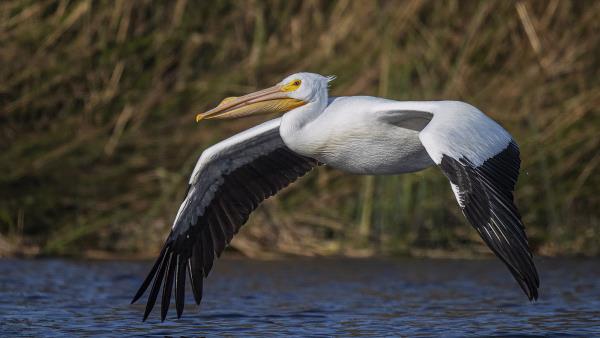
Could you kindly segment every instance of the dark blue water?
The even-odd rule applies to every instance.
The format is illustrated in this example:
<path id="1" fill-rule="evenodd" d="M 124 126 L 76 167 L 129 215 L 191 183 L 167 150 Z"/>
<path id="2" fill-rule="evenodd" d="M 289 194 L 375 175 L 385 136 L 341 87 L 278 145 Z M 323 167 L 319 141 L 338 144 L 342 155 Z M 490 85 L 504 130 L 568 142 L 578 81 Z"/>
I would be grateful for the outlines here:
<path id="1" fill-rule="evenodd" d="M 241 259 L 221 259 L 205 284 L 205 296 L 200 310 L 196 307 L 189 292 L 184 317 L 177 321 L 173 307 L 166 322 L 160 323 L 157 307 L 147 322 L 141 322 L 145 299 L 138 306 L 128 304 L 152 262 L 41 260 L 11 260 L 0 260 L 0 330 L 2 336 L 147 335 L 207 335 L 300 335 L 346 336 L 383 335 L 428 336 L 436 335 L 453 336 L 475 335 L 482 336 L 524 335 L 535 336 L 600 336 L 600 260 L 537 260 L 542 280 L 540 299 L 537 303 L 529 303 L 506 269 L 496 259 L 479 261 L 410 259 L 402 260 L 367 260 L 296 259 L 264 262 Z"/>

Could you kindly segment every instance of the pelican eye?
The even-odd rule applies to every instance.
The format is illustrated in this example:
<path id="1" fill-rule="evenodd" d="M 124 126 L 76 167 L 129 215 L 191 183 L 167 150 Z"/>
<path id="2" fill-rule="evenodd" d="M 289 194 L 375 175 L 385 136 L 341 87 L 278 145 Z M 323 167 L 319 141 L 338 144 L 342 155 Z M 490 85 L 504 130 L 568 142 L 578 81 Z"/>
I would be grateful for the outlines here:
<path id="1" fill-rule="evenodd" d="M 297 79 L 290 82 L 282 88 L 283 91 L 288 92 L 293 91 L 298 89 L 302 82 L 301 80 Z"/>

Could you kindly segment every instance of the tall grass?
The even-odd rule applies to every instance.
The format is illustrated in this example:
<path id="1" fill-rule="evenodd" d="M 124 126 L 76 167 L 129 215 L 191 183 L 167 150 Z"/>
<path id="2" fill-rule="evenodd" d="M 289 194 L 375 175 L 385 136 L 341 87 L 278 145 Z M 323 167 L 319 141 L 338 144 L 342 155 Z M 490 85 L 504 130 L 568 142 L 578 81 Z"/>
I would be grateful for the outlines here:
<path id="1" fill-rule="evenodd" d="M 523 164 L 516 197 L 535 249 L 542 254 L 597 254 L 600 247 L 599 187 L 600 67 L 600 3 L 581 1 L 468 2 L 456 1 L 204 1 L 119 1 L 15 0 L 0 2 L 0 230 L 4 241 L 15 247 L 39 247 L 42 253 L 66 254 L 97 249 L 128 253 L 156 251 L 185 192 L 186 180 L 202 148 L 260 121 L 256 119 L 195 125 L 193 113 L 211 107 L 223 98 L 270 85 L 289 73 L 304 70 L 337 75 L 331 95 L 379 95 L 402 100 L 458 99 L 473 103 L 507 128 L 521 145 Z M 377 249 L 385 253 L 428 254 L 481 250 L 476 233 L 469 229 L 458 209 L 445 178 L 435 167 L 409 176 L 368 178 L 346 175 L 329 168 L 321 168 L 260 207 L 232 246 L 252 256 L 266 251 L 302 254 L 368 254 Z"/>

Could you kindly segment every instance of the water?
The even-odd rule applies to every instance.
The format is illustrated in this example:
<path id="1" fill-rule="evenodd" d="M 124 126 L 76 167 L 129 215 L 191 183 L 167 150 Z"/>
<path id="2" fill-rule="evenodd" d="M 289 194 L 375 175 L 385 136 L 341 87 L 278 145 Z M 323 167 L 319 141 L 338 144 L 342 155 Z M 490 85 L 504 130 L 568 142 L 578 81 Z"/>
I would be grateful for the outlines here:
<path id="1" fill-rule="evenodd" d="M 533 336 L 581 336 L 600 335 L 600 260 L 537 260 L 543 285 L 538 303 L 529 303 L 506 269 L 496 260 L 475 261 L 411 259 L 362 260 L 298 259 L 265 262 L 242 259 L 224 259 L 219 261 L 205 285 L 205 294 L 201 310 L 196 309 L 189 289 L 183 319 L 176 320 L 173 306 L 165 323 L 160 323 L 157 307 L 146 323 L 141 321 L 145 298 L 141 305 L 129 305 L 129 301 L 149 268 L 151 262 L 43 260 L 11 260 L 0 260 L 0 330 L 2 336 L 95 335 L 189 335 L 300 335 L 346 336 L 385 335 L 430 336 L 434 335 L 455 336 L 473 335 L 484 336 L 528 335 Z"/>

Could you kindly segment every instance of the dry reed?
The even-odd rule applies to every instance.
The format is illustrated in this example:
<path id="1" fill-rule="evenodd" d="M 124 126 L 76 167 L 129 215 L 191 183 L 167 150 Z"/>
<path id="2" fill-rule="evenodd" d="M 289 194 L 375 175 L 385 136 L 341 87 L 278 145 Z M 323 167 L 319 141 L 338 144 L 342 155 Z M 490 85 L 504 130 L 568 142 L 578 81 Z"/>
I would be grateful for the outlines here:
<path id="1" fill-rule="evenodd" d="M 510 130 L 521 145 L 523 164 L 516 197 L 535 249 L 542 254 L 597 254 L 600 247 L 599 193 L 600 61 L 600 2 L 556 1 L 443 1 L 206 1 L 200 2 L 13 0 L 0 3 L 0 229 L 5 242 L 41 248 L 41 253 L 66 254 L 95 249 L 132 253 L 157 250 L 184 192 L 187 178 L 202 148 L 260 121 L 256 119 L 196 126 L 193 113 L 212 106 L 225 96 L 238 94 L 274 83 L 288 73 L 304 70 L 337 75 L 332 95 L 380 95 L 403 100 L 458 99 L 475 104 Z M 447 252 L 480 251 L 481 243 L 459 213 L 445 178 L 435 168 L 405 177 L 366 178 L 345 175 L 328 168 L 320 168 L 259 209 L 232 245 L 250 256 L 268 251 L 298 254 L 370 254 L 376 249 L 384 253 L 435 254 L 439 248 Z M 359 232 L 367 233 L 374 241 L 361 242 Z"/>

